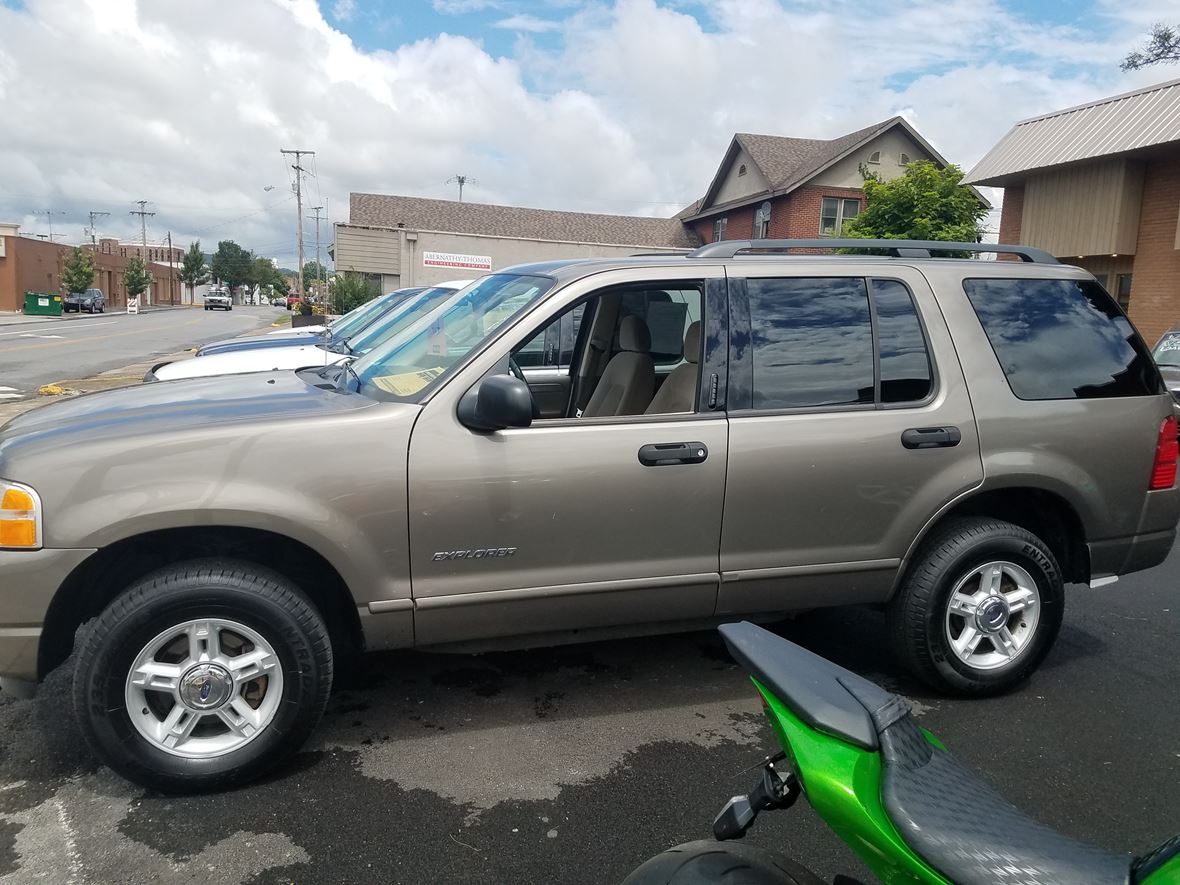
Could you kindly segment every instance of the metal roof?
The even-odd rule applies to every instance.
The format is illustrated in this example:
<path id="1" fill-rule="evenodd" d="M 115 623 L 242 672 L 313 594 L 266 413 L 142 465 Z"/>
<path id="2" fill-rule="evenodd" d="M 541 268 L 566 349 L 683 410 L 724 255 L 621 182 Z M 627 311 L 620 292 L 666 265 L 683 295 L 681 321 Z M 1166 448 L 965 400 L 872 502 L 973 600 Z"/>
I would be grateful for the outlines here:
<path id="1" fill-rule="evenodd" d="M 1180 140 L 1180 78 L 1138 90 L 1051 113 L 1019 122 L 994 146 L 966 176 L 965 182 L 970 184 L 1003 186 L 1021 177 L 1020 173 L 1073 162 L 1124 153 Z"/>

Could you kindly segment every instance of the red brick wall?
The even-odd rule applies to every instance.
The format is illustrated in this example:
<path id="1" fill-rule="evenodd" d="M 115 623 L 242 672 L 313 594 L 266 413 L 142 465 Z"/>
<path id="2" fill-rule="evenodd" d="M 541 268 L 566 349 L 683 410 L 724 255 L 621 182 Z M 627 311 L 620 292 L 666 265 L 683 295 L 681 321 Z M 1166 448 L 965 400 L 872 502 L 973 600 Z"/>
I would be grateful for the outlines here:
<path id="1" fill-rule="evenodd" d="M 1032 245 L 1022 243 L 1020 237 L 1025 190 L 1024 184 L 1008 186 L 1004 190 L 999 233 L 999 242 L 1003 244 L 1016 245 Z"/>
<path id="2" fill-rule="evenodd" d="M 1177 227 L 1180 214 L 1180 150 L 1170 156 L 1146 162 L 1138 239 L 1133 271 L 1130 305 L 1130 317 L 1149 345 L 1153 345 L 1163 333 L 1173 326 L 1180 325 L 1180 251 L 1176 247 Z"/>
<path id="3" fill-rule="evenodd" d="M 769 238 L 787 239 L 814 238 L 819 237 L 820 215 L 823 197 L 857 198 L 864 208 L 864 197 L 861 189 L 815 186 L 805 186 L 785 196 L 772 199 L 772 210 L 768 233 Z M 735 209 L 723 214 L 728 218 L 724 239 L 747 239 L 751 237 L 753 228 L 753 216 L 760 203 Z M 694 222 L 692 226 L 705 244 L 713 241 L 713 222 L 719 215 Z"/>

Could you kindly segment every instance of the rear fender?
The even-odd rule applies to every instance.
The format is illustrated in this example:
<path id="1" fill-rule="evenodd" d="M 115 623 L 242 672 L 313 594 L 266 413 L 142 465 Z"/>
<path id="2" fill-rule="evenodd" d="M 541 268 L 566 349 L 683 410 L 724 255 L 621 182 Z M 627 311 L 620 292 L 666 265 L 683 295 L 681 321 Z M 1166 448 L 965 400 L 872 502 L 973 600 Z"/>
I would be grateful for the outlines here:
<path id="1" fill-rule="evenodd" d="M 792 762 L 809 803 L 839 837 L 848 844 L 883 881 L 895 885 L 918 883 L 925 885 L 952 885 L 949 881 L 932 869 L 909 848 L 889 819 L 881 803 L 882 787 L 882 764 L 878 752 L 864 750 L 813 729 L 796 716 L 764 686 L 752 679 L 767 705 L 766 712 L 782 748 Z"/>

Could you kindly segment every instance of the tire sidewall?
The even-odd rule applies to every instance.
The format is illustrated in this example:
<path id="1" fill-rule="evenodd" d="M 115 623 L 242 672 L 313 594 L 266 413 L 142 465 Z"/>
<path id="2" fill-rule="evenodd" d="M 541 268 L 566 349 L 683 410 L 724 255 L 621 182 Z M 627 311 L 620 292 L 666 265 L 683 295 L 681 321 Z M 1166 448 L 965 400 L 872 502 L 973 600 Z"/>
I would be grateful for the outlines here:
<path id="1" fill-rule="evenodd" d="M 952 555 L 938 580 L 924 616 L 924 625 L 932 663 L 940 678 L 962 691 L 980 693 L 1000 691 L 1025 677 L 1037 667 L 1052 647 L 1062 621 L 1064 594 L 1059 567 L 1050 553 L 1032 539 L 1006 533 L 998 534 L 967 545 Z M 1039 617 L 1032 639 L 1015 660 L 1001 667 L 986 670 L 971 667 L 959 659 L 950 646 L 945 624 L 949 599 L 956 585 L 974 569 L 992 561 L 1009 561 L 1024 568 L 1037 584 Z"/>
<path id="2" fill-rule="evenodd" d="M 299 745 L 314 726 L 323 707 L 318 701 L 323 670 L 309 637 L 289 611 L 262 596 L 210 580 L 202 587 L 185 587 L 144 598 L 134 610 L 111 628 L 89 660 L 79 660 L 79 700 L 84 697 L 83 726 L 111 767 L 133 781 L 154 783 L 162 788 L 188 789 L 204 780 L 251 778 L 281 761 L 292 743 Z M 135 729 L 126 706 L 125 689 L 127 676 L 134 659 L 151 640 L 174 625 L 205 616 L 237 621 L 261 634 L 277 653 L 283 676 L 283 695 L 278 709 L 264 731 L 239 750 L 209 758 L 188 758 L 170 754 L 154 746 Z"/>

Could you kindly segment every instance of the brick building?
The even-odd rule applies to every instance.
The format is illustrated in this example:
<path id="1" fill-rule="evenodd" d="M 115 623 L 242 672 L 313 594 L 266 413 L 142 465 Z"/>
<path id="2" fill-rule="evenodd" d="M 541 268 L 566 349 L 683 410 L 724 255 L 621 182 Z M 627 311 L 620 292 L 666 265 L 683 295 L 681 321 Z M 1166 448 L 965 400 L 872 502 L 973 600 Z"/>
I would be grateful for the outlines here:
<path id="1" fill-rule="evenodd" d="M 740 133 L 734 136 L 703 197 L 670 219 L 558 211 L 363 193 L 350 194 L 350 222 L 335 224 L 333 245 L 328 249 L 338 271 L 358 271 L 379 280 L 385 291 L 401 286 L 422 285 L 519 263 L 559 258 L 627 255 L 639 250 L 690 248 L 716 240 L 758 237 L 807 238 L 831 235 L 864 207 L 862 167 L 887 180 L 900 176 L 911 160 L 928 159 L 945 166 L 943 158 L 903 118 L 895 117 L 832 140 L 806 139 Z"/>
<path id="2" fill-rule="evenodd" d="M 64 293 L 61 278 L 65 259 L 74 248 L 20 235 L 18 224 L 0 224 L 0 311 L 21 311 L 26 291 Z M 93 286 L 102 289 L 107 299 L 108 310 L 125 309 L 126 293 L 123 277 L 130 258 L 98 251 L 96 255 L 96 274 Z M 140 302 L 145 305 L 181 303 L 183 288 L 169 265 L 148 261 L 147 266 L 153 279 L 148 298 Z"/>
<path id="3" fill-rule="evenodd" d="M 1150 345 L 1180 320 L 1180 79 L 1018 122 L 966 176 L 971 184 L 1004 187 L 999 241 L 1042 248 L 1066 262 L 1086 268 L 1115 295 Z"/>

